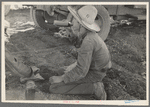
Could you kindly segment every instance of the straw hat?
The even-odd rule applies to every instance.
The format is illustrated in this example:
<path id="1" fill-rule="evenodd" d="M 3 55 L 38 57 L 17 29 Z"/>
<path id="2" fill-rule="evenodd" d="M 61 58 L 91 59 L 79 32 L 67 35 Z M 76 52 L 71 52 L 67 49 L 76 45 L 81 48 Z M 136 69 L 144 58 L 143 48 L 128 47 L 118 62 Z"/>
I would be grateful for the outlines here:
<path id="1" fill-rule="evenodd" d="M 89 30 L 92 31 L 96 31 L 96 32 L 100 31 L 100 27 L 98 25 L 95 21 L 95 19 L 97 15 L 97 9 L 93 6 L 87 5 L 89 6 L 84 6 L 78 10 L 77 11 L 73 8 L 70 6 L 68 6 L 68 9 L 71 13 L 76 19 L 79 23 Z"/>

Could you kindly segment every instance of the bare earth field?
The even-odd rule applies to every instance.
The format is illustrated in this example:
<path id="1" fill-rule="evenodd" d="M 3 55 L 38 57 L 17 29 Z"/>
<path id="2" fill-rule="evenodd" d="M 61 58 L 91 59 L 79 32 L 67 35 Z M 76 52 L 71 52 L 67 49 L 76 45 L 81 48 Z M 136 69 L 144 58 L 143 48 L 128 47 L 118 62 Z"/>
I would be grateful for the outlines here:
<path id="1" fill-rule="evenodd" d="M 106 43 L 110 51 L 112 59 L 113 65 L 112 69 L 107 72 L 107 76 L 103 80 L 108 97 L 107 100 L 136 100 L 134 99 L 141 100 L 146 100 L 146 77 L 145 79 L 146 73 L 146 24 L 138 24 L 133 26 L 112 27 L 108 36 Z M 9 38 L 6 38 L 5 47 L 11 54 L 16 56 L 21 61 L 25 64 L 29 66 L 36 66 L 41 69 L 41 72 L 49 73 L 49 75 L 53 75 L 54 72 L 51 70 L 61 67 L 69 65 L 75 61 L 74 46 L 73 47 L 67 38 L 54 37 L 54 33 L 58 31 L 58 29 L 56 29 L 49 31 L 44 30 L 40 28 L 35 27 L 33 22 L 30 17 L 30 9 L 19 9 L 17 10 L 11 10 L 5 19 L 11 24 L 9 31 L 8 29 Z M 95 100 L 94 95 L 65 95 L 53 94 L 49 93 L 48 88 L 49 90 L 49 85 L 48 80 L 39 82 L 35 82 L 39 90 L 37 91 L 35 96 L 35 100 Z M 12 74 L 10 70 L 6 66 L 6 100 L 25 100 L 25 84 L 21 84 L 19 81 L 19 78 Z"/>

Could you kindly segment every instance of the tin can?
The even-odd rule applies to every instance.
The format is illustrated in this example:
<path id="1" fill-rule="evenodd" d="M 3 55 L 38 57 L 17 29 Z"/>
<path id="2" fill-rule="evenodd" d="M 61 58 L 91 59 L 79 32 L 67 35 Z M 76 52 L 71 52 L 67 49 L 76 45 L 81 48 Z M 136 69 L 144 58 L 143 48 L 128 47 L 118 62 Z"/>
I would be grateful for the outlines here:
<path id="1" fill-rule="evenodd" d="M 34 81 L 27 81 L 26 84 L 25 96 L 26 100 L 34 100 L 35 99 L 35 95 L 36 89 L 35 91 L 36 86 Z"/>

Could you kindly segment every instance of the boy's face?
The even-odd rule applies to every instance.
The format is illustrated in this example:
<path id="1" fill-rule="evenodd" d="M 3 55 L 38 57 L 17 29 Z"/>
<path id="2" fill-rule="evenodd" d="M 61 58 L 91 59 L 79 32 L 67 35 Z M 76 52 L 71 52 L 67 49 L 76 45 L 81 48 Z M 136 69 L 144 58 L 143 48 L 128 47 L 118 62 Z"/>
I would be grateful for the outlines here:
<path id="1" fill-rule="evenodd" d="M 78 35 L 79 33 L 81 24 L 80 26 L 80 24 L 74 17 L 72 21 L 73 26 L 71 26 L 72 33 L 76 36 L 80 36 Z"/>
<path id="2" fill-rule="evenodd" d="M 71 32 L 72 33 L 72 36 L 76 36 L 77 37 L 81 36 L 86 33 L 86 29 L 74 17 L 72 21 L 73 26 L 71 26 L 71 28 L 68 29 L 70 33 Z M 70 30 L 69 29 L 70 29 Z"/>
<path id="3" fill-rule="evenodd" d="M 76 44 L 79 40 L 80 41 L 81 38 L 82 40 L 82 35 L 83 35 L 88 31 L 74 18 L 73 17 L 71 24 L 72 22 L 73 26 L 66 28 L 67 34 L 71 37 L 68 39 L 72 42 Z"/>
<path id="4" fill-rule="evenodd" d="M 85 28 L 74 18 L 73 17 L 71 24 L 72 22 L 73 26 L 69 27 L 66 28 L 66 33 L 68 34 L 69 38 L 69 39 L 75 46 L 75 47 L 79 48 L 82 40 L 82 36 L 87 32 L 86 28 Z"/>

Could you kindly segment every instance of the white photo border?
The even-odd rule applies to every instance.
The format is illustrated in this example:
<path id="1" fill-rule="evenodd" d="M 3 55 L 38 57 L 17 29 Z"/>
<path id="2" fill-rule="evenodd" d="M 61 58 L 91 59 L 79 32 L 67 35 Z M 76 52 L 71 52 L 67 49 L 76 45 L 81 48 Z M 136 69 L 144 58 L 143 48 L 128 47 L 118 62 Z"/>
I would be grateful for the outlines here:
<path id="1" fill-rule="evenodd" d="M 51 2 L 2 2 L 1 4 L 2 10 L 1 17 L 2 21 L 1 32 L 1 52 L 1 87 L 1 98 L 2 102 L 7 103 L 32 103 L 49 104 L 76 104 L 93 105 L 134 105 L 138 106 L 149 105 L 149 2 L 100 2 L 102 1 L 98 2 L 53 2 L 49 1 Z M 55 101 L 49 100 L 45 100 L 47 101 L 41 100 L 28 101 L 22 100 L 17 101 L 15 100 L 6 100 L 5 91 L 5 53 L 4 33 L 4 13 L 4 5 L 8 5 L 9 4 L 33 4 L 31 5 L 37 4 L 35 5 L 39 4 L 41 5 L 48 4 L 55 5 L 59 4 L 64 5 L 70 5 L 74 4 L 79 5 L 83 4 L 84 5 L 119 5 L 129 5 L 133 4 L 140 5 L 146 5 L 147 11 L 146 24 L 146 56 L 147 60 L 146 62 L 147 66 L 146 67 L 146 82 L 147 80 L 146 89 L 147 94 L 146 96 L 146 100 L 133 100 L 133 103 L 131 100 L 131 103 L 125 103 L 126 100 L 108 100 L 104 101 L 98 100 L 79 100 L 81 101 L 73 100 L 54 100 Z"/>

